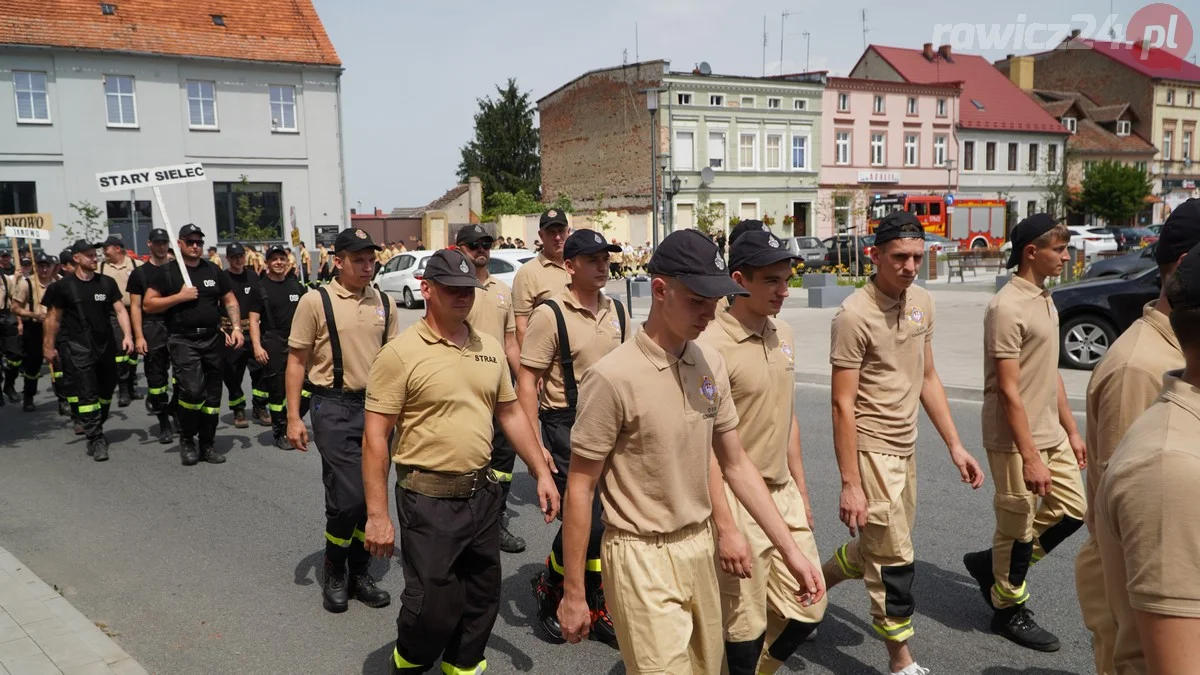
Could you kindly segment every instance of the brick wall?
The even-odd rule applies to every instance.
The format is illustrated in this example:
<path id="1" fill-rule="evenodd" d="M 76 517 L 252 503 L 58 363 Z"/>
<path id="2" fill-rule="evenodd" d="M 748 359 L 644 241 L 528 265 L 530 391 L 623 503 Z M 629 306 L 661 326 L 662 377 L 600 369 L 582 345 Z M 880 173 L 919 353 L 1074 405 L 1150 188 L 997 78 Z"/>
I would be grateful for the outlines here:
<path id="1" fill-rule="evenodd" d="M 650 166 L 650 118 L 643 89 L 662 86 L 663 62 L 657 61 L 589 73 L 559 89 L 538 102 L 540 125 L 542 191 L 544 201 L 552 201 L 561 192 L 569 193 L 577 210 L 594 209 L 596 194 L 603 193 L 605 209 L 644 213 L 651 205 Z M 660 123 L 665 110 L 659 109 Z"/>
<path id="2" fill-rule="evenodd" d="M 1138 118 L 1134 125 L 1134 132 L 1147 139 L 1152 139 L 1153 111 L 1153 86 L 1147 78 L 1091 49 L 1072 48 L 1056 50 L 1036 57 L 1033 74 L 1034 86 L 1039 89 L 1057 89 L 1082 92 L 1100 105 L 1129 103 Z"/>

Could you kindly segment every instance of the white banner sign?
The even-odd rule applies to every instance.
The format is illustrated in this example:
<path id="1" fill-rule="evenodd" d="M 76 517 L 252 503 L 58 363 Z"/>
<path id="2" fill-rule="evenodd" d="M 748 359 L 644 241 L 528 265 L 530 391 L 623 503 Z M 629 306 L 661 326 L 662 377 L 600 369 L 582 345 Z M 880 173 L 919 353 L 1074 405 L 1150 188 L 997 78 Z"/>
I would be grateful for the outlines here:
<path id="1" fill-rule="evenodd" d="M 100 192 L 111 192 L 191 182 L 206 181 L 207 177 L 201 163 L 159 167 L 97 173 L 96 176 Z"/>
<path id="2" fill-rule="evenodd" d="M 14 238 L 21 238 L 45 240 L 50 240 L 50 232 L 34 228 L 14 227 L 6 228 L 4 236 Z"/>
<path id="3" fill-rule="evenodd" d="M 26 238 L 44 240 L 50 239 L 50 231 L 53 227 L 52 215 L 48 213 L 34 213 L 30 214 L 0 215 L 0 236 L 15 238 Z"/>

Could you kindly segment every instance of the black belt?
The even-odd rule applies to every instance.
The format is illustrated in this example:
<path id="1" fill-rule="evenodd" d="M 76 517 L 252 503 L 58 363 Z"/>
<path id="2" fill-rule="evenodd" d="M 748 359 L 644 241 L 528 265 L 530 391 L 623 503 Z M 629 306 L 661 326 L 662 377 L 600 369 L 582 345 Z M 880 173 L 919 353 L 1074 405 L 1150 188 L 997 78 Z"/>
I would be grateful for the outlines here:
<path id="1" fill-rule="evenodd" d="M 485 468 L 463 474 L 450 474 L 425 470 L 417 467 L 399 465 L 397 469 L 397 483 L 400 488 L 430 497 L 437 498 L 463 499 L 472 497 L 475 493 L 498 480 L 490 468 Z"/>
<path id="2" fill-rule="evenodd" d="M 366 394 L 365 390 L 334 389 L 330 387 L 323 387 L 314 385 L 309 388 L 314 395 L 324 398 L 356 403 L 365 403 L 365 398 Z"/>
<path id="3" fill-rule="evenodd" d="M 190 328 L 171 328 L 170 331 L 172 335 L 183 337 L 205 337 L 212 336 L 219 332 L 219 329 L 214 327 L 194 327 Z"/>

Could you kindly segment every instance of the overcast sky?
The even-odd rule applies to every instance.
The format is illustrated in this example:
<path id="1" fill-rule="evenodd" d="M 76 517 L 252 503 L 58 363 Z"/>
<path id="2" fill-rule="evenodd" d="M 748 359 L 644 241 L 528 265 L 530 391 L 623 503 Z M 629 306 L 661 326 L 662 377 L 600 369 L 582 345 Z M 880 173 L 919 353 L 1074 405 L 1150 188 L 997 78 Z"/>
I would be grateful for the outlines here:
<path id="1" fill-rule="evenodd" d="M 804 0 L 611 0 L 602 3 L 573 0 L 516 0 L 509 2 L 446 0 L 313 0 L 345 67 L 343 94 L 348 200 L 351 208 L 373 209 L 424 205 L 455 185 L 461 146 L 472 136 L 476 99 L 496 93 L 494 87 L 512 77 L 535 100 L 585 71 L 641 60 L 669 59 L 673 70 L 687 70 L 706 60 L 718 74 L 763 74 L 763 22 L 766 17 L 766 72 L 780 73 L 780 13 L 791 12 L 785 23 L 783 70 L 825 69 L 843 76 L 863 52 L 862 9 L 866 9 L 867 43 L 918 48 L 934 40 L 938 24 L 978 24 L 1001 39 L 1008 28 L 1039 23 L 1053 26 L 1032 36 L 1047 41 L 1058 25 L 1090 31 L 1082 15 L 1095 16 L 1092 31 L 1099 38 L 1111 8 L 1122 25 L 1147 2 L 1135 0 L 960 0 L 956 3 Z M 1014 38 L 986 50 L 978 39 L 972 48 L 966 46 L 979 31 L 959 26 L 956 33 L 945 29 L 941 42 L 953 42 L 955 50 L 979 53 L 992 60 L 1042 49 L 1017 48 Z M 1175 3 L 1197 17 L 1195 0 Z M 811 55 L 806 62 L 806 31 L 810 33 Z"/>

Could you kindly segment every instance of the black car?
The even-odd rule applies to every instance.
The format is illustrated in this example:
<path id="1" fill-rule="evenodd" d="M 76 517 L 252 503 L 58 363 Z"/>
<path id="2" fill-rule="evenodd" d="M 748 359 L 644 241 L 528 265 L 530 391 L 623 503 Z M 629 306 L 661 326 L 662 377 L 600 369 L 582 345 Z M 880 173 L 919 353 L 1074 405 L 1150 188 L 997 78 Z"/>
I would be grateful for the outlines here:
<path id="1" fill-rule="evenodd" d="M 1125 251 L 1136 249 L 1144 244 L 1148 245 L 1157 241 L 1159 235 L 1147 227 L 1109 226 L 1104 229 L 1111 233 L 1118 245 L 1118 250 Z"/>
<path id="2" fill-rule="evenodd" d="M 1092 264 L 1086 269 L 1083 278 L 1087 279 L 1110 276 L 1119 276 L 1138 272 L 1155 266 L 1154 253 L 1158 244 L 1155 243 L 1141 249 L 1119 256 L 1111 258 L 1103 258 Z"/>
<path id="3" fill-rule="evenodd" d="M 1055 287 L 1050 293 L 1060 318 L 1060 361 L 1063 366 L 1078 369 L 1091 370 L 1121 333 L 1143 314 L 1144 305 L 1160 296 L 1160 274 L 1155 266 L 1141 271 L 1116 277 L 1104 277 L 1084 280 Z"/>

